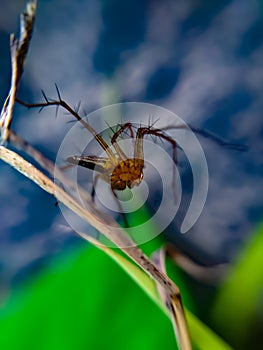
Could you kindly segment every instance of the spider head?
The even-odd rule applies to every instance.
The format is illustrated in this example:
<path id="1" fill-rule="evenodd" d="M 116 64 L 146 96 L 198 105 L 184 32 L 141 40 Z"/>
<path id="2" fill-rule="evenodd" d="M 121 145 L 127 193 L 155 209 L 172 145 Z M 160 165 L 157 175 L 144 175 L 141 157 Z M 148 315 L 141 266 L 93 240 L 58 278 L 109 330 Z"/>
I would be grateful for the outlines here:
<path id="1" fill-rule="evenodd" d="M 138 159 L 127 159 L 125 160 L 120 162 L 114 169 L 111 174 L 111 178 L 110 180 L 112 189 L 115 190 L 121 190 L 119 191 L 125 190 L 126 187 L 130 188 L 130 189 L 140 184 L 143 178 L 143 170 L 144 164 L 142 160 Z"/>

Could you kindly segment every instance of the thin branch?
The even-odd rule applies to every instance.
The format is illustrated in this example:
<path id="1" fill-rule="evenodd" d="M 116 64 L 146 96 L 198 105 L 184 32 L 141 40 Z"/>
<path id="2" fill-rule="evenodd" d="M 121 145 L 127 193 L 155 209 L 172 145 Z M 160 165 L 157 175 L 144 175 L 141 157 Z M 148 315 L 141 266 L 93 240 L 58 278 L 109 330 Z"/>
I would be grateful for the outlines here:
<path id="1" fill-rule="evenodd" d="M 21 15 L 20 24 L 20 35 L 19 39 L 15 39 L 14 34 L 10 35 L 10 41 L 11 63 L 12 68 L 11 87 L 1 112 L 0 124 L 1 132 L 1 143 L 6 143 L 8 139 L 9 135 L 9 131 L 12 120 L 13 111 L 18 85 L 23 72 L 24 61 L 25 61 L 31 39 L 35 16 L 36 11 L 37 1 L 33 0 L 27 4 L 26 11 Z"/>
<path id="2" fill-rule="evenodd" d="M 30 143 L 26 141 L 18 135 L 12 130 L 10 130 L 9 141 L 11 144 L 19 150 L 21 150 L 27 154 L 32 158 L 44 169 L 53 177 L 55 168 L 54 167 L 54 163 L 47 158 L 40 152 L 33 147 Z"/>
<path id="3" fill-rule="evenodd" d="M 21 150 L 30 156 L 36 163 L 40 165 L 40 167 L 48 172 L 51 178 L 53 178 L 56 171 L 56 177 L 63 185 L 72 190 L 76 189 L 76 185 L 66 176 L 65 177 L 64 171 L 56 167 L 54 163 L 43 155 L 43 154 L 18 135 L 12 130 L 10 130 L 9 137 L 9 141 L 16 149 Z M 78 192 L 80 197 L 90 206 L 92 200 L 90 194 L 86 191 L 78 184 Z"/>

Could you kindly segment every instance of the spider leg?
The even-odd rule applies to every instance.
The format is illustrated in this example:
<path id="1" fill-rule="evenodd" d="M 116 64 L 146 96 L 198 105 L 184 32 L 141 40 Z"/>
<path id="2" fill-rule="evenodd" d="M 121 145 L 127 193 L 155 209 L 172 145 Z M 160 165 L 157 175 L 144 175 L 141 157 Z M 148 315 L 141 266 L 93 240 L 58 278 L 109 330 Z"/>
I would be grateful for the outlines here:
<path id="1" fill-rule="evenodd" d="M 126 160 L 127 158 L 127 157 L 123 151 L 121 149 L 117 142 L 117 138 L 127 129 L 128 129 L 130 133 L 130 137 L 133 138 L 134 138 L 134 134 L 132 128 L 132 124 L 130 123 L 126 123 L 122 125 L 121 125 L 120 129 L 114 133 L 114 134 L 112 137 L 111 142 L 115 150 L 121 159 L 122 160 Z"/>
<path id="2" fill-rule="evenodd" d="M 67 158 L 67 162 L 73 165 L 78 165 L 98 172 L 106 175 L 111 167 L 111 161 L 107 158 L 103 157 L 91 156 L 71 156 Z"/>
<path id="3" fill-rule="evenodd" d="M 128 221 L 126 216 L 125 213 L 124 213 L 121 205 L 116 192 L 112 189 L 111 188 L 113 196 L 113 197 L 116 202 L 116 203 L 118 207 L 119 213 L 121 214 L 125 227 L 129 227 Z M 96 176 L 95 176 L 92 188 L 91 196 L 94 203 L 95 197 L 96 192 L 95 189 L 96 187 L 99 179 L 101 178 L 104 179 L 101 174 L 96 174 Z"/>
<path id="4" fill-rule="evenodd" d="M 119 130 L 115 132 L 112 138 L 112 143 L 115 143 L 117 139 L 121 134 L 122 133 L 127 129 L 130 131 L 130 137 L 133 138 L 134 138 L 134 135 L 132 127 L 132 123 L 128 122 L 129 123 L 126 123 L 122 125 L 121 125 Z"/>
<path id="5" fill-rule="evenodd" d="M 92 187 L 91 197 L 92 199 L 93 204 L 95 201 L 95 195 L 96 193 L 95 188 L 97 185 L 100 175 L 98 174 L 96 174 L 94 180 Z"/>
<path id="6" fill-rule="evenodd" d="M 64 171 L 70 169 L 75 165 L 71 164 L 66 164 L 64 165 L 59 167 L 59 170 Z"/>
<path id="7" fill-rule="evenodd" d="M 121 204 L 115 191 L 112 189 L 113 196 L 118 207 L 119 211 L 119 212 L 121 215 L 123 220 L 124 226 L 125 227 L 127 228 L 130 227 L 126 216 L 124 212 L 123 211 Z"/>
<path id="8" fill-rule="evenodd" d="M 171 137 L 163 132 L 163 131 L 159 129 L 155 129 L 144 127 L 140 127 L 137 132 L 134 151 L 134 159 L 138 159 L 138 161 L 143 161 L 144 159 L 143 143 L 143 139 L 145 135 L 153 135 L 165 140 L 171 144 L 173 148 L 173 160 L 174 164 L 173 171 L 173 181 L 172 185 L 174 190 L 175 202 L 176 200 L 176 175 L 177 155 L 177 144 L 175 140 Z"/>
<path id="9" fill-rule="evenodd" d="M 248 147 L 249 146 L 231 142 L 230 141 L 219 136 L 210 131 L 207 130 L 194 127 L 188 123 L 188 127 L 195 133 L 205 138 L 207 138 L 221 146 L 234 150 L 241 151 L 239 152 L 244 152 L 248 150 Z M 163 127 L 163 130 L 178 129 L 188 129 L 185 125 L 181 124 L 183 125 Z"/>
<path id="10" fill-rule="evenodd" d="M 219 145 L 231 149 L 243 152 L 248 150 L 248 147 L 245 145 L 243 145 L 235 143 L 230 142 L 224 139 L 209 131 L 205 130 L 204 130 L 190 126 L 193 131 L 198 134 L 204 137 L 204 138 L 208 138 Z"/>
<path id="11" fill-rule="evenodd" d="M 74 109 L 61 98 L 61 95 L 59 90 L 57 84 L 55 84 L 56 92 L 57 90 L 58 100 L 51 100 L 47 98 L 47 97 L 43 90 L 42 92 L 45 102 L 39 103 L 27 103 L 17 98 L 16 97 L 16 102 L 17 102 L 24 106 L 28 108 L 38 108 L 42 109 L 48 106 L 56 106 L 57 108 L 60 106 L 64 108 L 66 110 L 78 120 L 94 137 L 104 150 L 107 154 L 108 156 L 114 164 L 115 164 L 119 163 L 114 154 L 110 149 L 108 145 L 104 140 L 96 131 L 92 126 L 83 119 L 81 117 Z"/>

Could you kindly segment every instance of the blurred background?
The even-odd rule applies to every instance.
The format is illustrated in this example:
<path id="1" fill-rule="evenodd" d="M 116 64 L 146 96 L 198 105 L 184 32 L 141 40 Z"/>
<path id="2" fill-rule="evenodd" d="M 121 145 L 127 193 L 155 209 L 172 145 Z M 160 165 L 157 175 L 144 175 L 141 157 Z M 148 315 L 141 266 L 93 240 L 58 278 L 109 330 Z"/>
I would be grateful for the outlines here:
<path id="1" fill-rule="evenodd" d="M 195 127 L 208 130 L 226 139 L 248 147 L 247 152 L 239 152 L 220 147 L 209 140 L 200 138 L 207 159 L 209 171 L 209 193 L 202 215 L 187 235 L 181 235 L 177 229 L 191 197 L 191 170 L 186 166 L 182 170 L 183 201 L 178 214 L 164 234 L 164 239 L 173 243 L 188 256 L 203 265 L 228 264 L 240 268 L 239 275 L 233 288 L 241 295 L 245 288 L 254 285 L 250 317 L 246 314 L 242 317 L 236 313 L 247 301 L 230 293 L 232 298 L 221 296 L 225 280 L 211 287 L 183 274 L 193 310 L 235 348 L 246 349 L 262 349 L 263 306 L 262 301 L 263 286 L 261 250 L 255 254 L 253 249 L 263 249 L 263 244 L 253 242 L 260 237 L 263 204 L 262 197 L 263 124 L 262 117 L 263 99 L 262 95 L 263 81 L 263 6 L 261 0 L 240 1 L 164 0 L 134 0 L 40 1 L 31 45 L 18 95 L 23 100 L 33 102 L 42 101 L 41 88 L 50 98 L 55 96 L 54 84 L 57 83 L 64 98 L 75 107 L 80 100 L 86 113 L 108 104 L 131 101 L 152 103 L 167 108 Z M 134 334 L 142 349 L 157 349 L 163 342 L 161 335 L 166 334 L 167 349 L 175 346 L 169 322 L 162 318 L 147 299 L 117 267 L 67 229 L 67 224 L 55 204 L 55 200 L 1 161 L 0 168 L 0 210 L 1 214 L 0 237 L 0 323 L 5 335 L 0 336 L 0 343 L 9 340 L 11 325 L 21 326 L 18 345 L 12 340 L 10 349 L 29 348 L 25 321 L 31 325 L 40 303 L 40 316 L 34 326 L 37 333 L 41 327 L 41 342 L 32 343 L 36 349 L 85 349 L 88 344 L 79 340 L 86 333 L 90 335 L 89 348 L 133 349 L 139 346 L 135 339 L 127 341 L 123 334 L 123 322 Z M 16 106 L 12 127 L 21 136 L 53 160 L 66 132 L 70 127 L 62 113 L 56 119 L 54 110 L 45 110 L 38 114 L 36 110 L 27 110 L 21 106 Z M 25 7 L 25 1 L 2 1 L 0 7 L 0 101 L 2 105 L 8 93 L 10 81 L 9 35 L 19 29 L 18 17 Z M 119 289 L 123 290 L 123 299 L 108 312 L 112 317 L 102 323 L 98 309 L 103 310 L 104 287 L 110 295 L 120 298 Z M 137 315 L 132 306 L 137 303 L 138 312 L 144 304 L 146 313 L 155 312 L 158 322 L 137 324 Z M 82 294 L 90 299 L 86 306 L 92 321 L 88 323 L 80 311 L 85 308 L 74 304 Z M 60 326 L 61 319 L 52 316 L 65 312 L 65 304 L 70 305 L 67 315 L 71 320 L 68 332 L 64 324 Z M 94 335 L 104 330 L 107 322 L 120 326 L 105 336 L 104 343 Z M 33 303 L 31 282 L 38 292 L 45 290 L 47 294 Z M 223 299 L 230 314 L 214 316 Z M 76 331 L 74 337 L 67 336 L 66 345 L 55 333 L 55 327 L 60 334 Z M 54 296 L 45 314 L 43 307 L 48 293 Z M 139 342 L 148 328 L 150 333 L 144 342 Z M 55 277 L 67 282 L 54 286 Z M 44 281 L 53 285 L 47 292 Z M 100 322 L 103 328 L 94 328 Z M 256 256 L 258 260 L 248 260 Z"/>

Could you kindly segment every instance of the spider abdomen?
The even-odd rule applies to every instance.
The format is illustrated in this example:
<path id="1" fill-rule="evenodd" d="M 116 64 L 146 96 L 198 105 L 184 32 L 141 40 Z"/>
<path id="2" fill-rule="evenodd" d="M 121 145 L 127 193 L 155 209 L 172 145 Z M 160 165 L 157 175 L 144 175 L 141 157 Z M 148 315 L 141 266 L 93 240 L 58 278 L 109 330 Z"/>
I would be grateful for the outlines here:
<path id="1" fill-rule="evenodd" d="M 126 187 L 131 188 L 136 185 L 137 186 L 140 184 L 143 178 L 143 170 L 144 164 L 143 160 L 138 159 L 134 158 L 136 159 L 127 159 L 123 161 L 120 162 L 114 169 L 111 174 L 111 186 L 113 190 L 124 190 Z"/>

